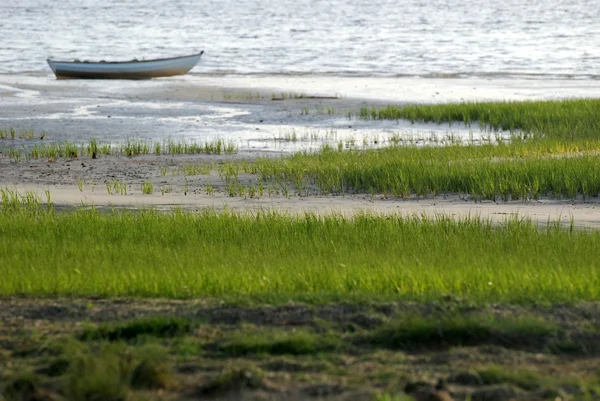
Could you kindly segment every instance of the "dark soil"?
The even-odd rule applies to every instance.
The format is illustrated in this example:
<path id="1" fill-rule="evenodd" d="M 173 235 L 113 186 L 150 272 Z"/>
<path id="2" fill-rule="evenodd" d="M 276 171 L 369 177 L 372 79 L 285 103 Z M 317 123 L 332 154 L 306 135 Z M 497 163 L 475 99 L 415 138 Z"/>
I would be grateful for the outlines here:
<path id="1" fill-rule="evenodd" d="M 140 399 L 298 400 L 309 399 L 355 400 L 400 400 L 408 392 L 416 399 L 445 399 L 498 400 L 521 399 L 600 399 L 600 304 L 537 306 L 496 305 L 484 307 L 467 305 L 453 300 L 429 304 L 408 303 L 364 304 L 343 303 L 324 305 L 291 304 L 275 306 L 239 306 L 207 301 L 108 299 L 38 299 L 11 297 L 0 299 L 0 393 L 7 399 L 34 400 L 92 399 Z M 102 395 L 88 378 L 105 376 Z M 434 386 L 440 378 L 446 383 L 441 393 Z"/>

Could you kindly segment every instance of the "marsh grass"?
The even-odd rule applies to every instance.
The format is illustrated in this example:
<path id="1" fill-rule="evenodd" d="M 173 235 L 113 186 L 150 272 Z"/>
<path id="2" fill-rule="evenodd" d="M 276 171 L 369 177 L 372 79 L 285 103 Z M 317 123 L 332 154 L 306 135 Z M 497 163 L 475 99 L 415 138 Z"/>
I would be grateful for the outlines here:
<path id="1" fill-rule="evenodd" d="M 134 157 L 153 153 L 157 155 L 204 154 L 234 154 L 238 152 L 238 146 L 232 141 L 218 139 L 202 142 L 180 140 L 176 141 L 170 139 L 160 142 L 151 142 L 128 139 L 124 144 L 114 145 L 106 143 L 100 143 L 95 139 L 91 139 L 87 144 L 83 143 L 78 145 L 68 141 L 51 143 L 36 143 L 30 146 L 24 146 L 16 147 L 11 145 L 6 148 L 0 154 L 6 154 L 15 161 L 35 159 L 44 159 L 50 161 L 55 161 L 61 158 L 72 159 L 82 156 L 88 156 L 94 159 L 100 156 L 119 156 Z"/>
<path id="2" fill-rule="evenodd" d="M 136 340 L 142 337 L 149 336 L 161 338 L 168 338 L 175 337 L 190 333 L 194 326 L 191 321 L 183 318 L 170 317 L 166 316 L 153 316 L 124 322 L 116 325 L 107 324 L 96 327 L 91 327 L 84 330 L 78 338 L 83 341 L 94 341 L 103 340 L 111 342 L 128 341 Z"/>
<path id="3" fill-rule="evenodd" d="M 0 139 L 16 139 L 17 135 L 17 131 L 13 128 L 8 129 L 0 130 Z"/>
<path id="4" fill-rule="evenodd" d="M 495 366 L 489 366 L 477 370 L 477 373 L 481 379 L 483 384 L 488 385 L 494 385 L 506 383 L 511 383 L 525 390 L 537 390 L 545 384 L 546 380 L 534 371 L 522 369 L 516 370 L 509 370 L 497 365 Z"/>
<path id="5" fill-rule="evenodd" d="M 0 394 L 2 394 L 9 400 L 14 400 L 29 399 L 39 394 L 40 381 L 39 377 L 29 372 L 24 372 L 12 378 L 4 388 L 0 389 Z"/>
<path id="6" fill-rule="evenodd" d="M 246 389 L 258 389 L 267 387 L 266 373 L 256 367 L 251 365 L 246 366 L 228 367 L 218 376 L 208 383 L 198 387 L 197 392 L 200 396 L 213 396 L 217 394 L 236 392 Z"/>
<path id="7" fill-rule="evenodd" d="M 150 153 L 151 148 L 151 144 L 141 141 L 136 141 L 128 140 L 125 144 L 121 145 L 121 153 L 126 156 L 130 157 L 140 155 L 145 155 Z"/>
<path id="8" fill-rule="evenodd" d="M 443 348 L 458 346 L 474 346 L 484 344 L 495 344 L 513 347 L 542 347 L 547 342 L 555 338 L 561 333 L 561 329 L 555 324 L 539 318 L 527 317 L 512 319 L 495 318 L 491 316 L 461 316 L 449 314 L 439 318 L 425 318 L 420 316 L 406 317 L 389 323 L 367 335 L 363 340 L 370 344 L 376 344 L 394 349 Z"/>
<path id="9" fill-rule="evenodd" d="M 600 192 L 600 173 L 596 166 L 600 161 L 600 141 L 590 141 L 569 143 L 516 141 L 509 143 L 475 146 L 453 145 L 441 147 L 396 146 L 377 150 L 363 150 L 326 147 L 317 153 L 298 153 L 290 157 L 280 159 L 268 158 L 259 158 L 255 162 L 243 165 L 234 163 L 225 164 L 219 168 L 229 173 L 225 176 L 234 180 L 239 171 L 257 175 L 258 180 L 268 183 L 289 183 L 299 193 L 304 193 L 307 187 L 320 194 L 337 193 L 349 193 L 386 194 L 403 197 L 414 195 L 423 196 L 454 193 L 472 195 L 478 199 L 505 200 L 538 198 L 544 196 L 573 198 L 577 196 L 596 197 Z"/>
<path id="10" fill-rule="evenodd" d="M 110 195 L 114 194 L 127 195 L 127 185 L 124 181 L 120 181 L 114 178 L 112 180 L 108 181 L 105 182 L 108 194 Z"/>
<path id="11" fill-rule="evenodd" d="M 27 149 L 24 149 L 27 159 L 45 159 L 49 161 L 55 161 L 60 158 L 72 159 L 78 157 L 83 153 L 80 147 L 71 142 L 60 143 L 35 144 Z M 87 150 L 92 158 L 95 150 L 97 155 L 97 143 L 93 139 L 87 147 Z"/>
<path id="12" fill-rule="evenodd" d="M 279 93 L 272 93 L 272 100 L 277 101 L 292 99 L 303 99 L 307 97 L 304 93 L 288 92 L 281 92 Z"/>
<path id="13" fill-rule="evenodd" d="M 175 387 L 177 382 L 173 372 L 173 368 L 168 359 L 168 355 L 164 348 L 147 346 L 142 349 L 141 360 L 131 372 L 130 381 L 131 387 L 135 389 L 167 389 Z"/>
<path id="14" fill-rule="evenodd" d="M 236 145 L 231 141 L 227 141 L 220 139 L 215 139 L 215 140 L 203 143 L 182 141 L 178 142 L 171 140 L 169 140 L 161 146 L 164 150 L 165 154 L 173 155 L 182 154 L 235 154 L 238 150 Z"/>
<path id="15" fill-rule="evenodd" d="M 434 143 L 444 146 L 420 146 L 396 133 L 386 140 L 389 147 L 381 149 L 367 149 L 367 147 L 384 145 L 381 138 L 363 138 L 363 150 L 356 149 L 356 139 L 339 140 L 336 145 L 325 145 L 319 153 L 302 152 L 282 159 L 264 158 L 245 165 L 233 163 L 220 167 L 220 171 L 227 171 L 225 178 L 230 193 L 245 196 L 248 188 L 242 188 L 236 183 L 238 171 L 255 174 L 262 185 L 288 188 L 288 192 L 306 195 L 311 193 L 328 194 L 363 193 L 407 197 L 412 195 L 425 196 L 443 194 L 467 194 L 478 200 L 526 200 L 549 196 L 557 198 L 596 197 L 600 194 L 600 180 L 596 166 L 600 161 L 600 112 L 600 101 L 592 99 L 561 101 L 474 103 L 440 105 L 390 106 L 382 108 L 363 108 L 357 116 L 361 118 L 386 119 L 405 118 L 415 122 L 459 123 L 469 125 L 476 123 L 489 132 L 479 143 L 459 141 L 452 137 Z M 298 137 L 293 132 L 287 140 L 295 141 Z M 508 137 L 498 134 L 502 130 L 511 132 Z"/>
<path id="16" fill-rule="evenodd" d="M 100 400 L 104 401 L 113 400 L 126 400 L 129 392 L 129 380 L 136 361 L 134 356 L 123 344 L 105 344 L 96 349 L 81 348 L 76 352 L 72 352 L 69 356 L 70 366 L 64 378 L 64 392 L 69 400 L 82 401 Z"/>
<path id="17" fill-rule="evenodd" d="M 146 195 L 150 195 L 153 194 L 154 190 L 154 186 L 152 182 L 148 181 L 146 181 L 141 184 L 141 192 Z"/>
<path id="18" fill-rule="evenodd" d="M 44 131 L 37 133 L 33 130 L 29 130 L 25 129 L 21 130 L 17 130 L 13 128 L 7 129 L 0 129 L 0 140 L 4 139 L 17 140 L 15 139 L 28 140 L 32 140 L 36 139 L 43 140 L 48 134 Z"/>
<path id="19" fill-rule="evenodd" d="M 570 100 L 502 102 L 468 102 L 452 104 L 373 107 L 362 107 L 354 116 L 364 119 L 404 119 L 414 122 L 429 122 L 453 124 L 463 124 L 470 127 L 474 122 L 486 129 L 496 131 L 502 130 L 518 134 L 523 138 L 572 140 L 579 139 L 598 139 L 600 135 L 600 99 L 575 99 Z"/>
<path id="20" fill-rule="evenodd" d="M 172 192 L 172 188 L 171 185 L 161 185 L 160 187 L 161 195 L 163 196 Z"/>
<path id="21" fill-rule="evenodd" d="M 51 199 L 49 191 L 44 191 L 46 197 L 44 198 L 36 192 L 28 191 L 21 193 L 16 189 L 4 188 L 0 188 L 1 212 L 7 215 L 17 215 L 21 214 L 34 215 L 38 215 L 42 213 L 52 213 L 54 210 L 54 205 Z"/>
<path id="22" fill-rule="evenodd" d="M 341 339 L 333 335 L 329 335 L 322 333 L 318 334 L 307 330 L 296 330 L 289 332 L 273 330 L 269 332 L 262 329 L 262 331 L 240 333 L 232 336 L 219 346 L 219 351 L 224 354 L 233 357 L 237 357 L 252 354 L 287 355 L 303 355 L 334 351 L 335 349 L 343 346 Z"/>
<path id="23" fill-rule="evenodd" d="M 264 98 L 258 92 L 254 93 L 250 91 L 240 91 L 242 92 L 228 93 L 224 93 L 223 95 L 223 99 L 226 100 L 244 100 L 248 101 L 253 100 L 260 100 Z"/>
<path id="24" fill-rule="evenodd" d="M 184 176 L 203 175 L 208 175 L 214 167 L 211 163 L 203 163 L 201 164 L 187 164 L 182 167 L 182 172 Z"/>
<path id="25" fill-rule="evenodd" d="M 24 158 L 24 156 L 22 150 L 17 148 L 10 148 L 8 152 L 8 156 L 15 162 L 19 162 L 23 160 Z"/>
<path id="26" fill-rule="evenodd" d="M 315 302 L 342 300 L 385 300 L 396 299 L 429 301 L 443 298 L 447 294 L 474 303 L 505 302 L 569 302 L 600 300 L 600 267 L 597 255 L 600 248 L 600 233 L 565 229 L 550 224 L 545 231 L 528 221 L 508 220 L 500 226 L 475 218 L 458 220 L 441 216 L 437 218 L 364 215 L 347 218 L 340 216 L 321 217 L 313 215 L 289 216 L 268 212 L 249 214 L 202 212 L 194 214 L 175 211 L 169 214 L 150 211 L 102 213 L 93 210 L 59 214 L 0 213 L 0 295 L 169 297 L 173 298 L 214 297 L 278 302 L 292 300 Z"/>
<path id="27" fill-rule="evenodd" d="M 71 342 L 71 346 L 61 351 L 59 357 L 46 369 L 36 370 L 45 376 L 24 372 L 9 379 L 7 385 L 0 386 L 0 398 L 3 394 L 7 400 L 59 400 L 66 399 L 76 401 L 125 401 L 131 399 L 131 390 L 146 390 L 169 389 L 175 387 L 177 383 L 167 353 L 163 348 L 149 345 L 133 347 L 120 343 L 101 343 L 90 345 Z M 51 365 L 61 365 L 58 370 Z"/>
<path id="28" fill-rule="evenodd" d="M 99 153 L 98 144 L 96 139 L 91 139 L 86 149 L 86 153 L 92 157 L 92 159 L 96 159 Z"/>
<path id="29" fill-rule="evenodd" d="M 210 196 L 214 196 L 216 193 L 216 188 L 213 186 L 209 184 L 206 184 L 205 187 L 205 193 Z"/>

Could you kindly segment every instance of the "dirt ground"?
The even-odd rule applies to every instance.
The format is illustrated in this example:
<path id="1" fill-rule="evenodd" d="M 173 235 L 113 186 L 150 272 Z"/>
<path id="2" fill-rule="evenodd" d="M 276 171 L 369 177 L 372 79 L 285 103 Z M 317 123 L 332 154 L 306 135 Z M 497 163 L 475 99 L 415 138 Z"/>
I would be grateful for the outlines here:
<path id="1" fill-rule="evenodd" d="M 182 318 L 194 323 L 194 329 L 179 337 L 154 339 L 166 352 L 172 383 L 160 389 L 132 391 L 129 399 L 243 399 L 253 400 L 316 399 L 353 400 L 400 399 L 406 390 L 416 399 L 436 400 L 445 398 L 418 398 L 424 396 L 443 396 L 432 386 L 440 379 L 446 380 L 444 393 L 454 399 L 489 400 L 600 399 L 600 352 L 598 330 L 600 326 L 600 303 L 554 306 L 468 306 L 450 300 L 431 304 L 397 303 L 361 305 L 344 303 L 324 305 L 289 304 L 276 306 L 228 305 L 212 301 L 182 300 L 98 299 L 36 299 L 12 297 L 0 300 L 0 389 L 13 389 L 15 376 L 24 371 L 34 372 L 38 385 L 50 399 L 63 399 L 60 385 L 66 381 L 59 374 L 49 373 L 56 361 L 55 344 L 81 337 L 81 333 L 99 327 L 109 327 L 152 317 Z M 525 332 L 514 338 L 505 333 L 489 334 L 463 345 L 453 343 L 451 331 L 447 331 L 445 340 L 392 348 L 383 339 L 366 341 L 389 323 L 407 316 L 441 319 L 457 315 L 504 319 L 534 318 L 554 325 L 569 339 L 571 346 L 558 349 L 545 340 Z M 128 344 L 132 348 L 147 346 L 148 340 L 132 342 L 130 337 Z M 325 346 L 319 341 L 330 337 L 332 342 Z"/>

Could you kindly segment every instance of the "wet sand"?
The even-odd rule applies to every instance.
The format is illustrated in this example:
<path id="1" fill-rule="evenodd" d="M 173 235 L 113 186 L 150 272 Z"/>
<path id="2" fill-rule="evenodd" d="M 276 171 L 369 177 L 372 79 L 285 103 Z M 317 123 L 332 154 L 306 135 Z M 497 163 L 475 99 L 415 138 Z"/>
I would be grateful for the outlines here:
<path id="1" fill-rule="evenodd" d="M 116 142 L 128 139 L 158 140 L 170 137 L 188 139 L 237 138 L 240 152 L 233 156 L 215 156 L 201 155 L 85 158 L 49 162 L 38 160 L 14 162 L 4 153 L 0 160 L 0 187 L 37 192 L 42 196 L 47 189 L 57 207 L 70 207 L 83 204 L 101 207 L 141 207 L 250 210 L 268 209 L 294 213 L 340 213 L 345 215 L 361 212 L 438 215 L 443 214 L 457 217 L 478 216 L 499 221 L 515 216 L 529 218 L 541 224 L 559 220 L 564 224 L 595 228 L 600 227 L 600 200 L 538 200 L 507 202 L 477 202 L 473 199 L 456 195 L 430 198 L 396 199 L 382 195 L 310 196 L 264 194 L 260 199 L 227 196 L 224 185 L 217 175 L 184 177 L 180 170 L 186 164 L 265 156 L 273 157 L 310 146 L 301 141 L 281 144 L 271 140 L 285 129 L 339 130 L 341 135 L 365 135 L 414 130 L 421 133 L 436 129 L 443 131 L 450 128 L 433 126 L 412 126 L 408 123 L 347 120 L 344 113 L 364 105 L 485 100 L 518 100 L 600 96 L 600 82 L 579 80 L 496 79 L 471 78 L 467 79 L 300 77 L 277 76 L 263 77 L 193 75 L 163 80 L 139 81 L 107 81 L 55 80 L 48 76 L 0 75 L 0 93 L 3 105 L 0 111 L 0 127 L 48 131 L 48 140 L 88 142 L 93 137 L 102 142 Z M 109 194 L 105 183 L 114 179 L 126 184 L 127 195 Z M 142 195 L 141 184 L 150 180 L 154 185 L 154 195 Z M 302 109 L 332 108 L 336 114 L 318 113 L 302 114 Z M 30 142 L 4 140 L 0 146 L 24 146 Z M 303 97 L 274 101 L 282 92 Z M 207 192 L 207 184 L 216 190 Z M 251 183 L 252 177 L 241 177 Z"/>
<path id="2" fill-rule="evenodd" d="M 415 124 L 405 121 L 363 121 L 348 117 L 348 113 L 356 113 L 361 107 L 389 104 L 430 103 L 493 100 L 523 100 L 586 97 L 600 97 L 600 81 L 591 80 L 484 79 L 480 78 L 451 79 L 439 78 L 432 79 L 414 77 L 388 78 L 290 76 L 216 76 L 194 75 L 144 81 L 56 80 L 53 76 L 11 75 L 0 74 L 0 94 L 2 101 L 0 112 L 0 129 L 13 128 L 47 132 L 46 141 L 88 142 L 93 137 L 100 142 L 123 143 L 129 139 L 153 141 L 161 141 L 170 138 L 185 140 L 207 141 L 218 138 L 235 142 L 241 151 L 282 152 L 317 149 L 325 143 L 336 144 L 340 140 L 356 140 L 359 144 L 364 139 L 397 135 L 406 138 L 423 138 L 451 136 L 469 140 L 481 138 L 482 133 L 477 126 L 467 127 L 459 125 Z M 296 132 L 299 139 L 292 144 L 276 140 Z M 318 141 L 302 140 L 313 136 L 320 137 Z"/>

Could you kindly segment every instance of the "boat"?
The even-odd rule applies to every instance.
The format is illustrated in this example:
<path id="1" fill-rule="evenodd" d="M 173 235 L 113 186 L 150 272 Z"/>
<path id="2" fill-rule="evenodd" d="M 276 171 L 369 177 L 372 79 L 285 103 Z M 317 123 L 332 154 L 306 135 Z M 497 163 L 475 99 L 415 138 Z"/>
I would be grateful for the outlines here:
<path id="1" fill-rule="evenodd" d="M 183 75 L 190 71 L 200 60 L 203 50 L 199 53 L 185 56 L 146 60 L 137 60 L 109 62 L 103 60 L 98 62 L 90 61 L 60 61 L 47 59 L 48 64 L 55 74 L 57 79 L 67 79 L 71 78 L 88 79 L 146 79 L 179 75 Z"/>

